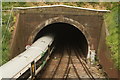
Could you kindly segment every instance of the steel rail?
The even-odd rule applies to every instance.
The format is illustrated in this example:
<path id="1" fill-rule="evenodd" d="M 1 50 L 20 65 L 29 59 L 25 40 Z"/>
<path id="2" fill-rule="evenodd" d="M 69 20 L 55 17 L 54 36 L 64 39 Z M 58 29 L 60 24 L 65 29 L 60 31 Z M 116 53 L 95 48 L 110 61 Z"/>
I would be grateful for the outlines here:
<path id="1" fill-rule="evenodd" d="M 86 64 L 84 64 L 80 57 L 81 56 L 77 53 L 79 53 L 77 49 L 77 52 L 75 49 L 75 54 L 77 57 L 79 61 L 83 67 L 87 75 L 89 76 L 91 80 L 95 80 L 95 79 L 87 67 Z"/>
<path id="2" fill-rule="evenodd" d="M 54 80 L 53 79 L 59 67 L 61 62 L 64 55 L 62 51 L 62 54 L 59 61 L 58 65 L 57 65 L 53 74 L 50 80 Z"/>
<path id="3" fill-rule="evenodd" d="M 75 72 L 79 80 L 81 80 L 81 79 L 75 66 L 72 59 L 71 55 L 70 54 L 70 59 Z"/>
<path id="4" fill-rule="evenodd" d="M 69 69 L 70 71 L 70 65 L 69 67 L 70 61 L 70 57 L 68 57 L 68 61 L 66 69 L 64 73 L 63 78 L 68 75 Z M 66 80 L 66 78 L 64 79 Z M 66 74 L 67 74 L 67 75 L 66 76 Z"/>

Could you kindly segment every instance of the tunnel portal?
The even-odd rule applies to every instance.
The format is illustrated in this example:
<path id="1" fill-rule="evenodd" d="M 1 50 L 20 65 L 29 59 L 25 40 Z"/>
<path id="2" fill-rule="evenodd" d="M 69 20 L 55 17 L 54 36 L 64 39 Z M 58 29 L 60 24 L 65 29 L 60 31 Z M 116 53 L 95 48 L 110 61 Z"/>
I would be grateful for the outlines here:
<path id="1" fill-rule="evenodd" d="M 79 29 L 72 25 L 71 24 L 58 22 L 59 23 L 54 23 L 46 26 L 42 29 L 39 31 L 34 40 L 35 41 L 42 36 L 46 35 L 47 34 L 53 34 L 55 37 L 55 41 L 54 39 L 56 49 L 61 49 L 61 50 L 65 48 L 74 48 L 78 50 L 78 51 L 82 51 L 82 52 L 85 57 L 87 56 L 88 48 L 88 44 L 86 39 L 84 35 Z"/>
<path id="2" fill-rule="evenodd" d="M 36 40 L 40 37 L 44 35 L 46 33 L 50 33 L 55 34 L 56 38 L 55 37 L 56 44 L 57 42 L 56 47 L 63 47 L 69 44 L 69 48 L 70 46 L 75 47 L 79 47 L 86 56 L 87 54 L 88 48 L 89 46 L 89 50 L 95 50 L 96 53 L 99 59 L 101 65 L 102 64 L 104 68 L 104 69 L 110 76 L 114 76 L 113 73 L 116 74 L 116 73 L 114 70 L 112 65 L 109 65 L 109 68 L 108 67 L 107 68 L 108 64 L 105 63 L 111 63 L 109 60 L 107 55 L 111 53 L 110 52 L 105 42 L 106 32 L 105 24 L 104 22 L 103 15 L 106 13 L 111 12 L 108 10 L 99 10 L 86 8 L 78 7 L 63 5 L 49 5 L 51 6 L 47 6 L 29 7 L 19 7 L 13 8 L 19 13 L 16 15 L 16 19 L 17 18 L 13 37 L 11 41 L 10 54 L 10 59 L 11 59 L 23 52 L 25 49 L 26 45 L 30 45 Z M 58 22 L 62 22 L 63 23 L 58 23 Z M 112 71 L 112 75 L 111 73 Z"/>

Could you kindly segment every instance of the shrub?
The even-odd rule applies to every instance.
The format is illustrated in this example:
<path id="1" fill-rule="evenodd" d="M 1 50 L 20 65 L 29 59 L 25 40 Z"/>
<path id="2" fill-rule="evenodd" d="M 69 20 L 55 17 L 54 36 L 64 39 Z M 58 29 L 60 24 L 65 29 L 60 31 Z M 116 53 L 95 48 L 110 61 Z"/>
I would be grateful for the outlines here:
<path id="1" fill-rule="evenodd" d="M 120 10 L 118 10 L 120 5 L 118 4 L 119 5 L 115 5 L 111 11 L 111 13 L 107 13 L 109 14 L 105 15 L 105 19 L 109 33 L 109 34 L 106 39 L 106 42 L 108 46 L 109 46 L 112 53 L 111 56 L 114 62 L 116 67 L 120 70 L 120 62 L 119 57 L 120 59 L 119 52 L 120 40 L 119 42 L 120 39 L 118 38 L 120 34 L 120 27 L 119 22 L 120 22 L 118 14 L 119 16 L 120 14 L 118 11 Z"/>

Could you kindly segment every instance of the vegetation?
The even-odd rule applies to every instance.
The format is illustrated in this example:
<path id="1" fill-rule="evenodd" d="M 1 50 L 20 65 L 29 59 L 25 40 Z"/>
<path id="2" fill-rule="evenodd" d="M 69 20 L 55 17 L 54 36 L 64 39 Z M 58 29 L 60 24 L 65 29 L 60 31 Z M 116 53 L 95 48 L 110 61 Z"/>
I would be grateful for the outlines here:
<path id="1" fill-rule="evenodd" d="M 10 48 L 9 50 L 10 46 L 10 42 L 12 34 L 12 32 L 14 29 L 14 24 L 16 19 L 15 18 L 13 14 L 13 12 L 9 11 L 6 10 L 12 10 L 12 7 L 15 6 L 27 6 L 25 2 L 20 3 L 16 2 L 5 2 L 3 3 L 2 4 L 2 11 L 3 9 L 2 14 L 2 26 L 0 30 L 2 30 L 2 39 L 0 40 L 2 44 L 2 50 L 0 51 L 0 55 L 2 58 L 2 60 L 0 60 L 0 65 L 4 64 L 5 63 L 9 60 L 9 52 Z"/>
<path id="2" fill-rule="evenodd" d="M 119 19 L 118 12 L 118 6 L 120 6 L 120 5 L 119 5 L 114 2 L 106 2 L 108 3 L 104 2 L 100 3 L 101 2 L 64 2 L 66 3 L 60 2 L 40 2 L 42 3 L 36 2 L 3 2 L 2 5 L 2 9 L 5 10 L 11 10 L 13 6 L 14 7 L 19 7 L 36 6 L 53 5 L 63 4 L 66 5 L 81 7 L 89 8 L 100 9 L 108 9 L 112 10 L 112 12 L 105 15 L 105 19 L 109 32 L 109 34 L 106 40 L 106 42 L 109 46 L 111 50 L 112 54 L 111 56 L 114 61 L 116 66 L 117 66 L 118 69 L 120 69 L 120 61 L 118 59 L 118 55 L 120 59 L 119 52 L 118 50 L 120 50 L 118 46 L 120 46 L 120 37 L 118 40 L 118 36 L 120 33 L 120 25 L 119 27 L 118 22 L 120 22 L 120 21 L 117 20 Z M 15 18 L 12 13 L 11 17 L 10 16 L 10 13 L 11 12 L 3 11 L 2 16 L 2 52 L 0 49 L 0 55 L 2 55 L 2 59 L 3 58 L 1 63 L 3 64 L 9 60 L 9 53 L 10 41 L 12 33 L 12 32 L 14 29 L 14 23 L 16 19 Z M 9 21 L 9 25 L 8 23 L 8 19 Z M 9 18 L 9 16 L 10 18 L 10 20 Z"/>
<path id="3" fill-rule="evenodd" d="M 8 55 L 9 51 L 9 44 L 11 43 L 9 43 L 11 36 L 11 31 L 10 33 L 9 29 L 8 25 L 9 27 L 8 20 L 8 19 L 10 15 L 3 12 L 2 15 L 3 19 L 2 17 L 2 53 L 0 53 L 0 54 L 4 54 L 2 56 L 2 63 L 1 61 L 2 64 L 8 61 L 8 57 L 9 53 Z M 10 20 L 11 23 L 12 19 L 12 17 Z"/>
<path id="4" fill-rule="evenodd" d="M 111 13 L 107 13 L 109 14 L 105 15 L 105 19 L 107 26 L 107 27 L 109 31 L 109 35 L 107 37 L 106 42 L 110 48 L 111 52 L 112 52 L 111 56 L 115 63 L 115 65 L 120 71 L 120 59 L 119 61 L 120 56 L 119 52 L 120 40 L 119 42 L 120 38 L 117 37 L 120 35 L 120 24 L 119 26 L 120 19 L 119 21 L 120 16 L 119 18 L 120 13 L 118 12 L 119 10 L 117 9 L 120 9 L 119 6 L 120 8 L 120 4 L 117 5 L 115 5 L 112 9 Z"/>

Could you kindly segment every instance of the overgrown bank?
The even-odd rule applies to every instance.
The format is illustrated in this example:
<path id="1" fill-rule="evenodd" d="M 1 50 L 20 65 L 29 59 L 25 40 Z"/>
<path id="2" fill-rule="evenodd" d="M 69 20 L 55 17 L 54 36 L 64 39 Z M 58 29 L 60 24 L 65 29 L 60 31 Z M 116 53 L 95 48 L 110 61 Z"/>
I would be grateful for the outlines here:
<path id="1" fill-rule="evenodd" d="M 105 19 L 108 31 L 108 36 L 107 34 L 106 42 L 109 47 L 111 51 L 112 52 L 111 57 L 113 60 L 116 67 L 120 70 L 120 59 L 119 61 L 120 58 L 120 53 L 119 52 L 120 48 L 119 50 L 120 44 L 120 37 L 119 39 L 120 31 L 120 24 L 119 26 L 120 19 L 120 15 L 119 17 L 120 13 L 119 11 L 120 7 L 120 4 L 115 5 L 112 9 L 111 12 L 105 15 Z"/>
<path id="2" fill-rule="evenodd" d="M 10 51 L 10 43 L 13 31 L 15 27 L 14 26 L 15 21 L 16 23 L 16 19 L 15 14 L 12 10 L 13 7 L 27 6 L 29 5 L 25 3 L 27 2 L 3 2 L 2 5 L 2 29 L 1 27 L 2 33 L 1 41 L 2 45 L 2 52 L 1 50 L 0 54 L 2 58 L 2 60 L 0 60 L 0 65 L 1 65 L 7 62 L 8 60 L 9 62 L 9 58 L 10 54 L 9 55 Z"/>
<path id="3" fill-rule="evenodd" d="M 118 59 L 119 54 L 118 49 L 119 51 L 118 46 L 120 46 L 119 44 L 118 37 L 119 32 L 118 17 L 118 5 L 115 4 L 117 3 L 100 3 L 96 2 L 92 3 L 87 2 L 85 3 L 86 2 L 80 3 L 81 2 L 72 3 L 74 2 L 68 3 L 70 2 L 64 3 L 56 3 L 58 2 L 54 3 L 49 2 L 39 3 L 35 2 L 33 3 L 19 2 L 21 3 L 16 2 L 12 3 L 14 2 L 6 2 L 8 3 L 4 2 L 2 6 L 3 6 L 3 10 L 10 10 L 13 8 L 11 7 L 17 7 L 15 6 L 19 7 L 32 6 L 39 6 L 50 5 L 54 5 L 63 4 L 73 6 L 85 7 L 89 8 L 102 9 L 111 9 L 112 7 L 112 12 L 107 14 L 105 17 L 106 22 L 109 30 L 109 34 L 107 38 L 107 44 L 109 45 L 112 52 L 112 55 L 111 56 L 114 61 L 116 66 L 120 69 L 119 65 L 117 64 L 120 63 Z M 12 33 L 11 29 L 14 29 L 13 25 L 15 24 L 13 24 L 15 21 L 15 19 L 13 15 L 11 16 L 10 21 L 7 20 L 9 20 L 10 13 L 9 11 L 7 12 L 8 11 L 3 11 L 2 20 L 2 25 L 3 23 L 2 30 L 2 54 L 1 52 L 2 56 L 2 64 L 3 64 L 9 60 L 9 55 L 10 41 Z M 9 26 L 8 28 L 8 23 L 9 21 Z M 103 7 L 100 7 L 101 6 Z"/>

